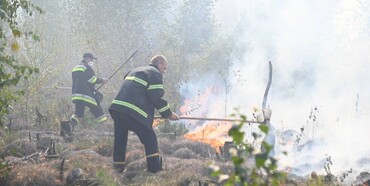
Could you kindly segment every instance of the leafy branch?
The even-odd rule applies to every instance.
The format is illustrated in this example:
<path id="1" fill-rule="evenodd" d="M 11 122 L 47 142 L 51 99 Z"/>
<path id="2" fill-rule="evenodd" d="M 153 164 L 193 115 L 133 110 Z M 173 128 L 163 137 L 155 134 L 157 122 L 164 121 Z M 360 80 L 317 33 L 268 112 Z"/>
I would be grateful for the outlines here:
<path id="1" fill-rule="evenodd" d="M 285 177 L 285 173 L 278 171 L 277 160 L 269 155 L 272 150 L 273 150 L 274 146 L 264 141 L 262 142 L 261 147 L 262 151 L 256 154 L 253 146 L 245 142 L 245 133 L 243 130 L 243 125 L 247 122 L 247 118 L 245 115 L 239 114 L 241 121 L 238 125 L 233 126 L 229 131 L 229 134 L 233 139 L 234 144 L 240 149 L 237 150 L 243 149 L 245 152 L 243 156 L 239 153 L 234 153 L 231 159 L 234 166 L 234 171 L 229 175 L 225 175 L 219 170 L 213 171 L 211 175 L 214 177 L 218 177 L 221 182 L 225 185 L 231 186 L 232 185 L 279 185 L 284 181 Z M 259 125 L 259 128 L 266 136 L 270 129 L 268 125 Z M 245 165 L 249 158 L 252 158 L 254 161 L 254 166 L 250 167 Z M 253 135 L 256 141 L 259 135 L 254 133 Z M 221 177 L 226 179 L 220 180 Z"/>
<path id="2" fill-rule="evenodd" d="M 19 83 L 22 78 L 27 79 L 31 74 L 40 72 L 37 68 L 34 68 L 26 65 L 22 65 L 11 53 L 10 51 L 17 52 L 21 46 L 16 42 L 14 42 L 9 45 L 9 41 L 13 38 L 19 38 L 23 36 L 27 39 L 30 35 L 35 41 L 39 38 L 32 32 L 22 33 L 20 27 L 21 19 L 18 17 L 33 16 L 34 12 L 42 13 L 42 9 L 26 0 L 15 0 L 13 1 L 1 1 L 0 8 L 1 27 L 0 30 L 0 86 L 0 126 L 3 126 L 1 119 L 8 113 L 8 109 L 10 104 L 18 98 L 16 97 L 25 93 L 21 90 L 12 90 L 11 87 L 15 86 Z M 24 11 L 26 15 L 22 14 Z M 8 44 L 10 49 L 7 48 Z"/>

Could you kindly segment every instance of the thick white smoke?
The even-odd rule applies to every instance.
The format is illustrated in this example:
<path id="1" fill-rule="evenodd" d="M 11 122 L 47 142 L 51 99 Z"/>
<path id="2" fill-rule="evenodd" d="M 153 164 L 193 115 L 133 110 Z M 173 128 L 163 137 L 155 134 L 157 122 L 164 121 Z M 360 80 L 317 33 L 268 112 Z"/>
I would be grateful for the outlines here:
<path id="1" fill-rule="evenodd" d="M 301 152 L 292 151 L 288 157 L 281 157 L 282 161 L 287 165 L 297 168 L 295 173 L 305 175 L 311 171 L 324 173 L 323 160 L 329 155 L 333 163 L 330 167 L 333 174 L 338 176 L 351 168 L 357 171 L 370 171 L 370 138 L 367 134 L 370 130 L 370 72 L 370 4 L 369 0 L 289 1 L 283 0 L 279 1 L 267 0 L 258 1 L 248 0 L 226 0 L 217 2 L 216 16 L 220 22 L 225 33 L 236 33 L 242 24 L 244 32 L 240 34 L 241 40 L 247 49 L 240 63 L 234 65 L 232 70 L 241 70 L 243 77 L 246 81 L 246 85 L 234 87 L 232 91 L 233 96 L 229 102 L 229 111 L 238 106 L 248 114 L 256 106 L 260 108 L 268 74 L 268 60 L 273 63 L 273 81 L 267 103 L 272 110 L 272 123 L 276 130 L 283 131 L 290 129 L 300 132 L 300 128 L 304 127 L 305 140 L 315 140 L 311 147 L 306 146 Z"/>

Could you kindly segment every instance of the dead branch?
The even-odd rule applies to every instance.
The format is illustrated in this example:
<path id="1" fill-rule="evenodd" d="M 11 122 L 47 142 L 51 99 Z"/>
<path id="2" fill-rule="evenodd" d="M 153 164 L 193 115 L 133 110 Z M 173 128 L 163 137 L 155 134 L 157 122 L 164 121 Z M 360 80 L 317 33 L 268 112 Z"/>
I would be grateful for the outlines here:
<path id="1" fill-rule="evenodd" d="M 262 109 L 265 109 L 266 108 L 266 104 L 269 90 L 272 82 L 272 65 L 270 60 L 269 62 L 269 78 L 268 83 L 266 87 L 263 99 L 262 105 Z"/>

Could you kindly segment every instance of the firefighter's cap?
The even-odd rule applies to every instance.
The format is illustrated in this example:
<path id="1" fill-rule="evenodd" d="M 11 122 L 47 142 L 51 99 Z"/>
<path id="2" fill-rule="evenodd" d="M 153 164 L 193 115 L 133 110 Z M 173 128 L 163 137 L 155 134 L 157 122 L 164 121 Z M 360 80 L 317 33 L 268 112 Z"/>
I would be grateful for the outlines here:
<path id="1" fill-rule="evenodd" d="M 94 57 L 92 53 L 84 53 L 83 58 L 87 58 L 96 59 L 98 58 Z"/>

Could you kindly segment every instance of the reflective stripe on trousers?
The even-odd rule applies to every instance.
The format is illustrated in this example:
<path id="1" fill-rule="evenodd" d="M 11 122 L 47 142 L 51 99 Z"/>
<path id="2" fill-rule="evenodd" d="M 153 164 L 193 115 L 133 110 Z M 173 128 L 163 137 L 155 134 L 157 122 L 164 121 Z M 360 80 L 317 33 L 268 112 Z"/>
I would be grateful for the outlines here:
<path id="1" fill-rule="evenodd" d="M 145 148 L 145 153 L 147 157 L 147 168 L 149 172 L 158 172 L 161 168 L 159 153 L 157 138 L 153 129 L 147 127 L 142 124 L 127 114 L 111 110 L 109 110 L 110 113 L 114 122 L 114 143 L 113 162 L 124 162 L 126 157 L 125 156 L 127 148 L 128 132 L 130 130 L 134 132 L 139 138 L 141 142 Z"/>

